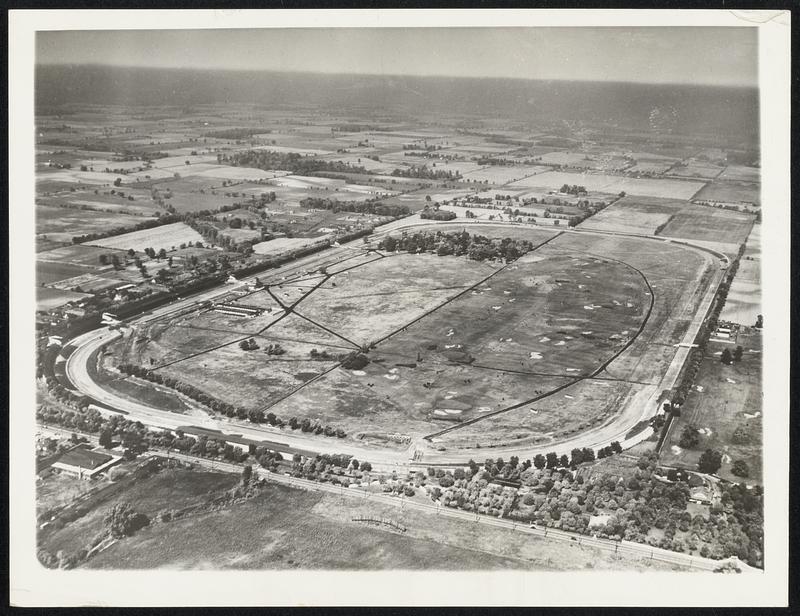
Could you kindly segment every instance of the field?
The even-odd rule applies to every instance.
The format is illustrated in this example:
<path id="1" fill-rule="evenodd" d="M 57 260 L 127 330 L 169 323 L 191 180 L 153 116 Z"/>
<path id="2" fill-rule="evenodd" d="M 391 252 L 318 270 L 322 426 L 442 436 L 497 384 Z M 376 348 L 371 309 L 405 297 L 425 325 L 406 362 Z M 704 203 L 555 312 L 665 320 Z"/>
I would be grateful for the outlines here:
<path id="1" fill-rule="evenodd" d="M 654 234 L 659 226 L 663 225 L 690 203 L 684 201 L 626 196 L 580 224 L 580 228 L 609 231 L 618 231 L 630 233 L 649 234 Z"/>
<path id="2" fill-rule="evenodd" d="M 467 523 L 409 509 L 374 503 L 346 495 L 338 496 L 301 491 L 274 484 L 254 499 L 216 511 L 192 514 L 171 522 L 155 524 L 116 544 L 88 561 L 84 567 L 92 569 L 266 569 L 367 570 L 537 570 L 552 571 L 582 569 L 623 570 L 634 568 L 669 570 L 668 566 L 633 557 L 623 558 L 589 548 L 567 548 L 562 544 L 531 537 L 521 538 L 515 531 Z M 170 487 L 180 494 L 185 490 L 182 484 L 194 479 L 187 474 L 175 482 L 167 482 L 163 471 L 145 482 L 157 494 Z M 355 517 L 387 518 L 408 529 L 404 533 L 354 522 Z M 194 502 L 203 502 L 198 494 Z"/>
<path id="3" fill-rule="evenodd" d="M 726 168 L 718 178 L 722 180 L 726 180 L 748 182 L 760 182 L 760 168 L 737 165 L 731 165 Z"/>
<path id="4" fill-rule="evenodd" d="M 128 481 L 123 492 L 114 495 L 108 499 L 93 499 L 84 504 L 87 514 L 62 528 L 39 536 L 40 547 L 55 555 L 60 549 L 70 554 L 86 547 L 97 534 L 103 530 L 103 516 L 115 504 L 125 502 L 129 503 L 139 512 L 154 518 L 159 512 L 180 509 L 196 503 L 205 501 L 209 492 L 233 487 L 238 478 L 234 475 L 173 469 L 162 471 L 145 479 Z M 44 485 L 58 479 L 51 477 L 45 480 Z"/>
<path id="5" fill-rule="evenodd" d="M 754 215 L 703 206 L 690 206 L 682 210 L 672 218 L 666 226 L 659 232 L 660 236 L 733 244 L 737 245 L 745 242 L 754 221 Z"/>
<path id="6" fill-rule="evenodd" d="M 757 315 L 761 313 L 761 231 L 760 224 L 755 224 L 752 229 L 747 241 L 745 250 L 740 261 L 738 269 L 730 288 L 725 305 L 720 315 L 720 319 L 749 326 L 755 323 Z"/>
<path id="7" fill-rule="evenodd" d="M 685 166 L 677 166 L 670 171 L 669 176 L 688 178 L 713 179 L 719 176 L 725 168 L 717 165 L 699 162 L 691 162 Z"/>
<path id="8" fill-rule="evenodd" d="M 37 303 L 37 311 L 48 311 L 56 307 L 61 306 L 69 302 L 79 301 L 93 296 L 91 294 L 60 290 L 47 287 L 37 287 L 36 291 Z"/>
<path id="9" fill-rule="evenodd" d="M 704 186 L 702 182 L 665 179 L 641 179 L 599 174 L 592 174 L 570 173 L 553 171 L 535 175 L 529 178 L 512 183 L 509 188 L 546 188 L 552 190 L 557 190 L 565 184 L 585 186 L 587 190 L 613 194 L 624 192 L 631 195 L 647 197 L 656 197 L 676 199 L 690 199 Z"/>
<path id="10" fill-rule="evenodd" d="M 681 410 L 681 415 L 672 425 L 669 437 L 662 450 L 661 460 L 665 464 L 695 468 L 702 452 L 710 448 L 720 451 L 723 455 L 719 476 L 730 481 L 742 481 L 731 472 L 732 463 L 738 460 L 744 460 L 750 468 L 749 478 L 743 479 L 749 484 L 762 482 L 762 394 L 761 379 L 762 371 L 761 338 L 760 333 L 745 333 L 736 338 L 735 343 L 743 347 L 744 353 L 741 361 L 728 366 L 719 361 L 723 349 L 733 351 L 734 345 L 711 341 L 708 347 L 708 354 L 703 360 L 694 387 Z M 690 449 L 681 448 L 680 444 L 681 434 L 686 426 L 691 426 L 700 431 L 700 443 Z M 738 438 L 732 435 L 738 428 L 742 436 Z"/>
<path id="11" fill-rule="evenodd" d="M 183 243 L 203 241 L 202 236 L 184 223 L 173 223 L 150 229 L 146 229 L 86 242 L 85 245 L 90 245 L 123 250 L 132 248 L 139 252 L 143 252 L 145 248 L 153 248 L 156 252 L 163 248 L 169 250 Z"/>
<path id="12" fill-rule="evenodd" d="M 480 168 L 463 174 L 463 181 L 470 182 L 487 182 L 490 184 L 502 185 L 529 177 L 533 175 L 546 171 L 550 168 L 543 166 L 518 166 L 493 166 Z"/>
<path id="13" fill-rule="evenodd" d="M 710 183 L 694 196 L 695 200 L 734 204 L 743 203 L 748 203 L 756 205 L 760 205 L 760 184 L 754 183 L 723 180 L 719 179 Z"/>
<path id="14" fill-rule="evenodd" d="M 46 235 L 48 239 L 65 242 L 71 242 L 73 237 L 89 233 L 102 232 L 112 228 L 132 226 L 148 219 L 140 216 L 107 212 L 99 212 L 92 210 L 82 210 L 43 206 L 36 206 L 36 235 Z"/>

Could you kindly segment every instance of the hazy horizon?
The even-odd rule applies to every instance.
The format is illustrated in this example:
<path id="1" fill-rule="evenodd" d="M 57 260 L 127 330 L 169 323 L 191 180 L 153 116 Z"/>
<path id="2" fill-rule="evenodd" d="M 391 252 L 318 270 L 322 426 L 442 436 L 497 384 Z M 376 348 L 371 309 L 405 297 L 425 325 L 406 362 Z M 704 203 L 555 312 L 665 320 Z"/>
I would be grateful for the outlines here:
<path id="1" fill-rule="evenodd" d="M 111 68 L 148 70 L 223 73 L 299 75 L 330 77 L 368 77 L 434 79 L 515 81 L 532 82 L 584 83 L 589 84 L 612 84 L 692 87 L 753 90 L 758 90 L 758 84 L 727 84 L 642 81 L 622 80 L 607 80 L 572 78 L 541 78 L 482 76 L 459 76 L 432 74 L 427 75 L 376 73 L 325 72 L 310 70 L 250 69 L 186 67 L 156 67 L 132 64 L 105 64 L 96 62 L 76 63 L 37 63 L 36 68 L 53 68 L 78 67 L 107 69 Z"/>
<path id="2" fill-rule="evenodd" d="M 93 65 L 132 68 L 277 72 L 302 74 L 517 79 L 525 81 L 576 81 L 736 87 L 758 87 L 757 31 L 753 28 L 689 27 L 652 27 L 644 28 L 594 27 L 550 28 L 498 28 L 271 28 L 236 30 L 118 30 L 37 32 L 36 63 L 40 66 L 63 65 Z"/>

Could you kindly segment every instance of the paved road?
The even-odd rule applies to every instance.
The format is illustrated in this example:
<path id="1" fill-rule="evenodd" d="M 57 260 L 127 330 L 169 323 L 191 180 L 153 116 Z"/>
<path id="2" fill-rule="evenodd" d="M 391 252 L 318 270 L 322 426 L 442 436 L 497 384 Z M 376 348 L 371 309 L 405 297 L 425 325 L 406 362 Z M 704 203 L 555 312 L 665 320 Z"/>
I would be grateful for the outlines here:
<path id="1" fill-rule="evenodd" d="M 77 348 L 67 360 L 66 375 L 79 391 L 114 409 L 126 411 L 131 418 L 153 427 L 173 429 L 181 425 L 194 424 L 258 440 L 274 440 L 292 447 L 326 453 L 342 453 L 352 455 L 384 468 L 406 465 L 463 465 L 471 458 L 485 456 L 486 450 L 439 451 L 420 441 L 406 449 L 376 448 L 352 441 L 315 437 L 222 418 L 199 417 L 179 415 L 127 399 L 105 389 L 91 378 L 87 370 L 87 363 L 93 352 L 121 335 L 119 331 L 100 328 L 71 341 Z M 673 386 L 688 353 L 689 348 L 678 348 L 669 368 L 658 385 L 647 386 L 631 399 L 611 423 L 582 433 L 559 443 L 491 448 L 492 455 L 532 457 L 538 453 L 555 452 L 569 454 L 573 448 L 589 447 L 597 450 L 617 440 L 624 444 L 627 432 L 640 421 L 655 415 L 660 392 Z M 324 251 L 258 275 L 262 282 L 274 284 L 297 277 L 364 251 L 361 244 L 354 243 Z M 159 308 L 144 315 L 135 322 L 148 323 L 231 291 L 231 285 L 222 285 L 215 288 Z M 684 337 L 686 343 L 693 342 L 722 276 L 721 272 L 717 271 Z M 371 237 L 371 242 L 389 233 L 417 226 L 428 226 L 435 223 L 413 216 L 386 225 Z M 620 235 L 663 241 L 661 237 L 560 228 L 561 232 L 601 235 Z M 521 226 L 518 224 L 481 221 L 473 224 L 507 226 Z M 708 257 L 708 249 L 683 242 L 688 249 L 699 250 Z M 414 462 L 409 461 L 417 448 L 424 454 Z M 240 282 L 254 281 L 255 275 Z M 720 259 L 725 255 L 714 253 Z"/>

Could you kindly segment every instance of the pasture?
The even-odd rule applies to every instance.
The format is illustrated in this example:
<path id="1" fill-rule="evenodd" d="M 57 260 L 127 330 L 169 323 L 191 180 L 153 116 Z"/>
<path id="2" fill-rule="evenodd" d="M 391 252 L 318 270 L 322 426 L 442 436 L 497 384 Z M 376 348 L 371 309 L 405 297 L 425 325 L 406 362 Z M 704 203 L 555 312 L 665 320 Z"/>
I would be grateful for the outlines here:
<path id="1" fill-rule="evenodd" d="M 201 235 L 184 223 L 173 223 L 150 229 L 146 229 L 100 239 L 84 243 L 84 245 L 98 246 L 106 248 L 125 250 L 132 248 L 136 251 L 143 252 L 145 248 L 153 248 L 156 252 L 163 248 L 169 250 L 183 243 L 204 241 Z"/>
<path id="2" fill-rule="evenodd" d="M 73 237 L 89 233 L 103 232 L 113 228 L 122 227 L 131 227 L 148 219 L 140 216 L 126 214 L 43 206 L 36 205 L 36 235 L 45 235 L 51 240 L 66 242 L 71 242 Z"/>
<path id="3" fill-rule="evenodd" d="M 687 239 L 692 239 L 723 243 L 738 244 L 744 243 L 749 233 L 755 218 L 752 214 L 743 213 L 704 206 L 689 206 L 678 212 L 658 234 L 663 236 Z"/>
<path id="4" fill-rule="evenodd" d="M 690 203 L 685 201 L 637 197 L 639 196 L 626 196 L 581 223 L 578 228 L 598 230 L 645 234 L 653 234 L 659 226 L 665 225 L 670 219 Z"/>
<path id="5" fill-rule="evenodd" d="M 598 174 L 580 173 L 572 173 L 553 171 L 535 175 L 529 178 L 509 184 L 511 188 L 541 188 L 553 190 L 557 190 L 565 184 L 585 186 L 587 190 L 613 194 L 624 192 L 631 195 L 650 197 L 657 197 L 677 199 L 690 199 L 705 185 L 701 182 L 666 179 L 648 179 Z"/>
<path id="6" fill-rule="evenodd" d="M 497 185 L 504 185 L 509 183 L 527 178 L 534 175 L 548 170 L 548 167 L 540 166 L 518 166 L 493 166 L 485 167 L 463 174 L 462 182 L 471 183 L 487 183 Z"/>
<path id="7" fill-rule="evenodd" d="M 748 237 L 745 250 L 740 261 L 739 266 L 729 291 L 726 301 L 719 319 L 749 326 L 754 324 L 758 314 L 762 312 L 761 303 L 761 230 L 760 224 L 755 224 Z"/>
<path id="8" fill-rule="evenodd" d="M 760 205 L 760 184 L 756 183 L 727 180 L 719 179 L 710 183 L 694 196 L 695 200 L 734 204 L 743 203 L 747 203 L 755 205 Z"/>

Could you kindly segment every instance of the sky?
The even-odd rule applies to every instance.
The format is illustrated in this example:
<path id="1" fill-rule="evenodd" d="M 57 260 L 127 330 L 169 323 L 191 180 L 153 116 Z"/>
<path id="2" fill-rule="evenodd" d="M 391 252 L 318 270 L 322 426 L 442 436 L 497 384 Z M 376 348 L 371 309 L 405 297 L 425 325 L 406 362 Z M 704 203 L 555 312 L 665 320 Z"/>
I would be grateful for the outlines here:
<path id="1" fill-rule="evenodd" d="M 439 75 L 457 77 L 508 77 L 512 78 L 758 86 L 758 44 L 756 28 L 722 27 L 552 27 L 488 28 L 272 28 L 229 30 L 142 30 L 38 32 L 36 42 L 38 64 L 98 64 L 127 66 L 399 75 Z"/>

